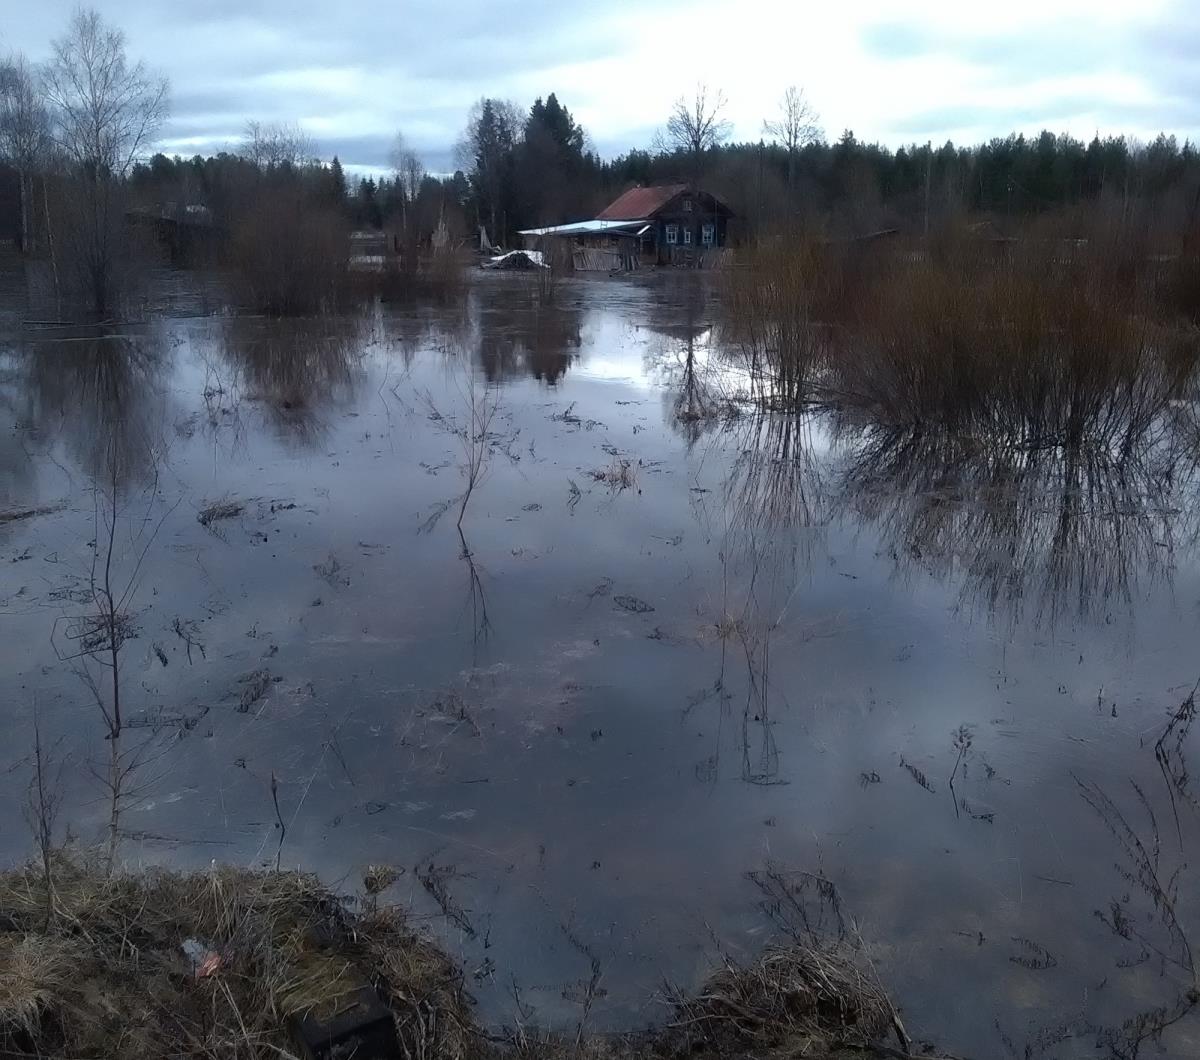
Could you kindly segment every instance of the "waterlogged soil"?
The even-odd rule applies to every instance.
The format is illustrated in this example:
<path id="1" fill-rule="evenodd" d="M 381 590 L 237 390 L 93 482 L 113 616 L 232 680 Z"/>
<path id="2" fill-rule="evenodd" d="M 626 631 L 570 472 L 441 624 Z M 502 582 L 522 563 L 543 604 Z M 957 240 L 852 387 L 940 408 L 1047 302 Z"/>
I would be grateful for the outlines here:
<path id="1" fill-rule="evenodd" d="M 1143 465 L 1060 453 L 994 455 L 833 421 L 730 416 L 724 400 L 741 385 L 711 325 L 717 313 L 705 287 L 676 278 L 563 283 L 546 306 L 522 276 L 477 281 L 463 306 L 389 309 L 342 320 L 291 322 L 181 315 L 109 332 L 12 324 L 0 342 L 0 684 L 5 714 L 0 855 L 15 863 L 33 847 L 23 818 L 35 716 L 61 770 L 60 833 L 86 843 L 107 841 L 109 740 L 85 670 L 111 705 L 111 681 L 83 620 L 105 572 L 126 616 L 118 657 L 124 751 L 138 760 L 120 816 L 120 852 L 129 863 L 298 865 L 352 891 L 370 864 L 402 870 L 384 897 L 411 903 L 465 968 L 483 1020 L 627 1029 L 663 1018 L 663 979 L 694 988 L 724 953 L 751 959 L 790 913 L 762 873 L 817 872 L 835 885 L 840 903 L 822 930 L 858 932 L 912 1033 L 969 1056 L 1118 1056 L 1139 1013 L 1169 1020 L 1192 983 L 1188 934 L 1198 917 L 1195 857 L 1198 825 L 1185 768 L 1196 752 L 1182 706 L 1199 675 L 1200 576 L 1192 458 L 1160 440 Z M 1200 1052 L 1192 1014 L 1162 1037 L 1169 1056 Z"/>

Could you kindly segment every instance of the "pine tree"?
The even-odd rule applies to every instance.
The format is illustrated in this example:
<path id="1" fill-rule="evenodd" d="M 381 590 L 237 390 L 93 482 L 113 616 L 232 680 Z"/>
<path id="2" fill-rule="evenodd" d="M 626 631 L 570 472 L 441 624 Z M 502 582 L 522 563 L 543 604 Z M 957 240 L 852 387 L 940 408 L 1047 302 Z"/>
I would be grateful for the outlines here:
<path id="1" fill-rule="evenodd" d="M 332 160 L 329 173 L 330 194 L 333 204 L 339 207 L 344 205 L 347 195 L 347 188 L 346 179 L 339 159 L 336 154 Z"/>

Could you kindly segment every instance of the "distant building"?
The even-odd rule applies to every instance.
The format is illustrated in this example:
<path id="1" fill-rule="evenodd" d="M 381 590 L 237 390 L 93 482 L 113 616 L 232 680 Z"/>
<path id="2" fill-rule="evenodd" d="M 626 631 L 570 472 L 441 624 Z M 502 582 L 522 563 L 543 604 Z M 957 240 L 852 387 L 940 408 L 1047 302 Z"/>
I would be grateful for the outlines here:
<path id="1" fill-rule="evenodd" d="M 643 263 L 702 265 L 713 256 L 709 253 L 725 246 L 733 211 L 716 195 L 689 184 L 632 187 L 591 220 L 521 231 L 527 247 L 535 247 L 553 239 L 567 239 L 573 248 L 572 260 L 577 269 L 611 269 L 634 268 Z"/>

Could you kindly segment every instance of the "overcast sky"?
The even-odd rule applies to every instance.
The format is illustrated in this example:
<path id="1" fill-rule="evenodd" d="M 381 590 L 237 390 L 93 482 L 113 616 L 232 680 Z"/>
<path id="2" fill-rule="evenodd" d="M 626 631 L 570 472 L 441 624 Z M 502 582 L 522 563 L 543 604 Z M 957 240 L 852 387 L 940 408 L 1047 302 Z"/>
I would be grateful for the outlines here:
<path id="1" fill-rule="evenodd" d="M 1200 0 L 842 0 L 344 0 L 98 0 L 96 10 L 127 32 L 130 54 L 156 64 L 172 81 L 173 109 L 160 146 L 168 153 L 210 153 L 237 140 L 247 120 L 300 122 L 328 157 L 336 153 L 350 166 L 384 166 L 392 136 L 401 129 L 434 171 L 451 168 L 452 148 L 471 102 L 484 94 L 511 98 L 524 106 L 553 90 L 583 123 L 603 156 L 649 145 L 676 97 L 693 90 L 698 78 L 725 92 L 737 139 L 755 139 L 789 83 L 804 86 L 830 139 L 850 127 L 859 138 L 895 144 L 926 140 L 972 142 L 1013 130 L 1123 133 L 1146 139 L 1161 130 L 1200 140 Z M 75 5 L 69 0 L 0 0 L 0 51 L 15 48 L 42 59 Z"/>

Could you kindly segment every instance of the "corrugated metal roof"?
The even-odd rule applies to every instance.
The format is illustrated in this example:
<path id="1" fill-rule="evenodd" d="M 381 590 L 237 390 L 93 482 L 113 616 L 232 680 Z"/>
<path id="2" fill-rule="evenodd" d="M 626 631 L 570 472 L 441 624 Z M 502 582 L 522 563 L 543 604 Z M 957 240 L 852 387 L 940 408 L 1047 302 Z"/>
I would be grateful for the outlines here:
<path id="1" fill-rule="evenodd" d="M 635 218 L 648 219 L 677 195 L 686 190 L 687 184 L 675 184 L 631 188 L 598 214 L 598 219 L 611 221 Z"/>
<path id="2" fill-rule="evenodd" d="M 566 236 L 602 234 L 608 232 L 615 234 L 633 234 L 632 230 L 637 226 L 644 226 L 647 220 L 643 219 L 619 221 L 597 219 L 554 226 L 519 231 L 519 235 L 544 236 Z"/>

